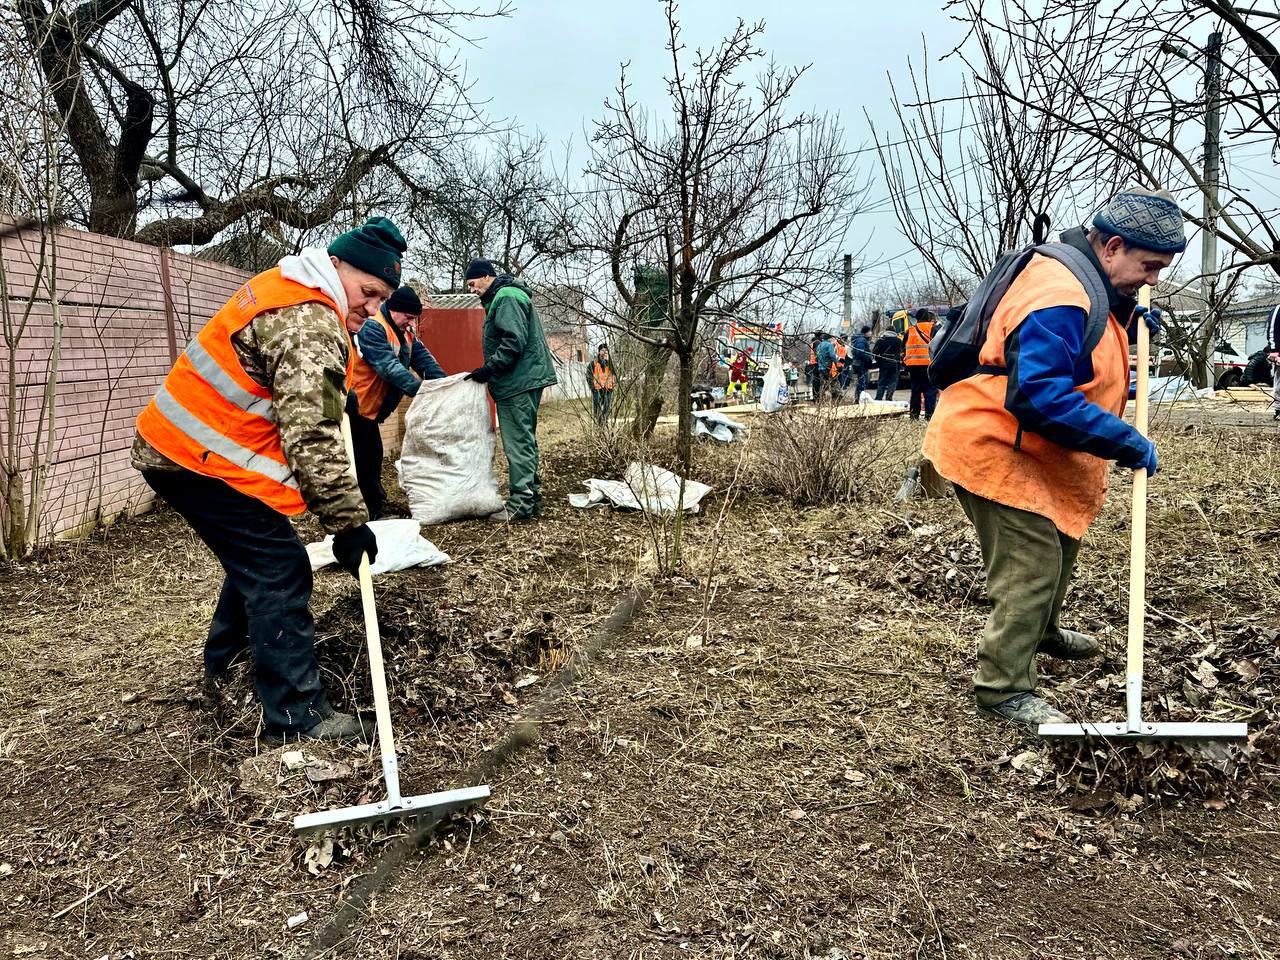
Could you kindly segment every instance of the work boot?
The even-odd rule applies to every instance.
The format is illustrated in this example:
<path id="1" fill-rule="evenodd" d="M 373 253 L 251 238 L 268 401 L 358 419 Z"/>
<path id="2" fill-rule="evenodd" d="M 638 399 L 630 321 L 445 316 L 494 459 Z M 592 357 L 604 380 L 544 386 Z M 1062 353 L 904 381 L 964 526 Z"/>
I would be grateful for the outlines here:
<path id="1" fill-rule="evenodd" d="M 489 521 L 497 523 L 521 523 L 536 519 L 538 513 L 534 513 L 527 515 L 521 515 L 514 512 L 508 507 L 504 506 L 501 510 L 496 511 L 488 516 Z"/>
<path id="2" fill-rule="evenodd" d="M 979 711 L 986 714 L 1007 719 L 1025 726 L 1035 733 L 1040 723 L 1061 723 L 1070 722 L 1070 718 L 1034 693 L 1024 692 L 993 705 L 979 705 Z"/>
<path id="3" fill-rule="evenodd" d="M 271 744 L 281 744 L 305 740 L 330 741 L 367 742 L 367 736 L 364 723 L 358 716 L 334 710 L 326 717 L 304 731 L 264 733 L 261 738 L 264 742 Z"/>
<path id="4" fill-rule="evenodd" d="M 1037 652 L 1062 660 L 1085 660 L 1101 655 L 1101 647 L 1096 639 L 1085 634 L 1070 630 L 1059 628 L 1056 635 L 1041 640 L 1037 647 Z"/>

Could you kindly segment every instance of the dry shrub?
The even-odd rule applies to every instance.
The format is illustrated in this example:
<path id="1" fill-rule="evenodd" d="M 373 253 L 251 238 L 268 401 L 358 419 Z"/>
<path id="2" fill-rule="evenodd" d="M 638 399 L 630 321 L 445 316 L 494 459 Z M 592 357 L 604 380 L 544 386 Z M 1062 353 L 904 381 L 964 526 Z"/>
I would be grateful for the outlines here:
<path id="1" fill-rule="evenodd" d="M 850 406 L 828 404 L 813 408 L 787 409 L 756 422 L 751 439 L 754 451 L 750 475 L 751 485 L 761 492 L 777 494 L 800 506 L 818 505 L 858 499 L 868 487 L 870 477 L 879 475 L 890 462 L 900 460 L 898 433 L 880 418 L 852 416 Z"/>

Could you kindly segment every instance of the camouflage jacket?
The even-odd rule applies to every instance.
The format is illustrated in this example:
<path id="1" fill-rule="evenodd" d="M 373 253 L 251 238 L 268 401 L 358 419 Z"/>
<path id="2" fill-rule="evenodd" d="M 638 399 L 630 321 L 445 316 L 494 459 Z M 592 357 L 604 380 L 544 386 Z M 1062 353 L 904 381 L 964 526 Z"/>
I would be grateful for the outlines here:
<path id="1" fill-rule="evenodd" d="M 341 429 L 349 338 L 338 329 L 332 309 L 312 302 L 265 312 L 232 336 L 232 343 L 244 371 L 256 382 L 271 391 L 285 457 L 299 484 L 300 492 L 309 509 L 316 514 L 326 532 L 335 533 L 358 526 L 369 518 L 355 478 L 350 474 Z M 176 470 L 180 468 L 136 434 L 130 459 L 139 470 Z"/>

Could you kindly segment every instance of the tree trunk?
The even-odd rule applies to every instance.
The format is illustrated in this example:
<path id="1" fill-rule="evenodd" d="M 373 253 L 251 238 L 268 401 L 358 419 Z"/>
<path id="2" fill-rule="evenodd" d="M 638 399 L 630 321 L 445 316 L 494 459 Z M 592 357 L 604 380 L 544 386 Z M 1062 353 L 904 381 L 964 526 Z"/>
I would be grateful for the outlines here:
<path id="1" fill-rule="evenodd" d="M 5 475 L 6 488 L 4 492 L 4 517 L 3 542 L 0 542 L 0 557 L 8 559 L 23 559 L 29 552 L 26 538 L 25 483 L 21 470 Z"/>
<path id="2" fill-rule="evenodd" d="M 666 349 L 645 344 L 642 349 L 645 360 L 640 388 L 636 397 L 636 406 L 632 429 L 632 437 L 637 441 L 647 441 L 652 435 L 663 404 L 663 383 L 670 354 Z"/>
<path id="3" fill-rule="evenodd" d="M 1190 338 L 1191 355 L 1189 359 L 1189 379 L 1198 390 L 1213 385 L 1213 374 L 1212 355 L 1215 342 L 1215 324 L 1204 322 L 1201 333 Z"/>
<path id="4" fill-rule="evenodd" d="M 678 415 L 677 450 L 677 463 L 682 477 L 689 477 L 691 464 L 692 424 L 693 357 L 691 349 L 678 353 L 679 365 L 679 384 L 677 393 Z"/>

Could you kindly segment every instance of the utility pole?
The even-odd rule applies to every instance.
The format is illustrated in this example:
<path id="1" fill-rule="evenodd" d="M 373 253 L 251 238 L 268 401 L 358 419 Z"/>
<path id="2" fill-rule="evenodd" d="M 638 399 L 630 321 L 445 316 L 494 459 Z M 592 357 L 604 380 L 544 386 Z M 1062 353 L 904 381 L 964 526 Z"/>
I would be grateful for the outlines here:
<path id="1" fill-rule="evenodd" d="M 1216 231 L 1220 158 L 1221 57 L 1222 33 L 1215 31 L 1210 34 L 1206 48 L 1204 145 L 1203 174 L 1204 185 L 1202 215 L 1204 226 L 1201 242 L 1201 292 L 1205 303 L 1201 328 L 1201 372 L 1197 380 L 1203 379 L 1201 386 L 1214 387 L 1213 352 L 1217 345 L 1217 320 L 1216 275 L 1218 268 Z"/>
<path id="2" fill-rule="evenodd" d="M 843 297 L 842 332 L 846 333 L 850 332 L 852 323 L 851 310 L 852 264 L 852 256 L 847 254 L 843 256 Z"/>

